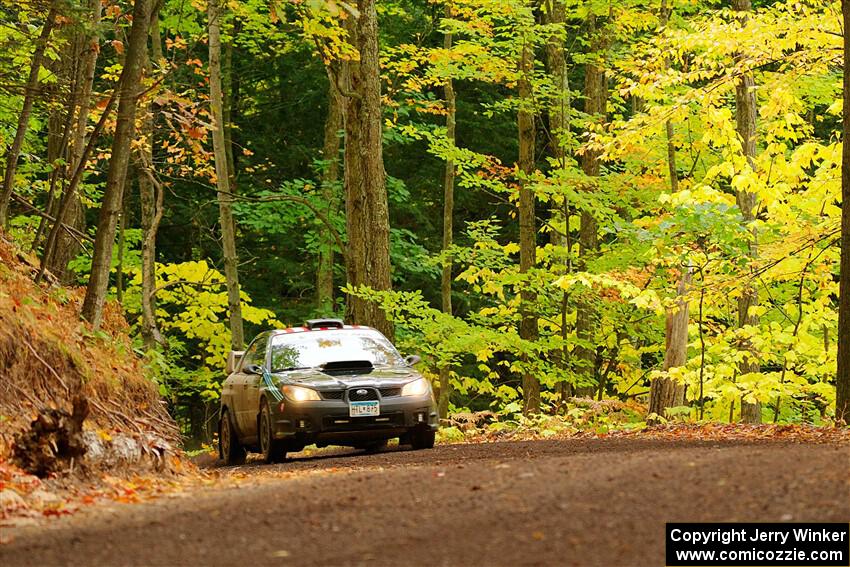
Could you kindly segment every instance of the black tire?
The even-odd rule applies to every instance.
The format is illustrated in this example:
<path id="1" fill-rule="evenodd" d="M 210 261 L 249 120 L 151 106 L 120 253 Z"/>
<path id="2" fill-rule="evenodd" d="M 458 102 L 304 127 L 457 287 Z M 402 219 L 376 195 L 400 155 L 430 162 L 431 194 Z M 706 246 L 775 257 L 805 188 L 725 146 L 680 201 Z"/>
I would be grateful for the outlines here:
<path id="1" fill-rule="evenodd" d="M 224 409 L 222 412 L 219 424 L 219 454 L 225 465 L 231 466 L 244 464 L 247 456 L 247 452 L 240 442 L 228 410 Z"/>
<path id="2" fill-rule="evenodd" d="M 428 429 L 417 429 L 410 432 L 410 441 L 411 445 L 414 450 L 430 449 L 433 448 L 435 441 L 435 431 Z"/>
<path id="3" fill-rule="evenodd" d="M 261 453 L 265 462 L 270 464 L 283 462 L 286 457 L 286 445 L 280 440 L 275 440 L 273 433 L 273 429 L 271 425 L 271 412 L 267 401 L 264 399 L 262 403 L 258 426 L 258 433 Z"/>

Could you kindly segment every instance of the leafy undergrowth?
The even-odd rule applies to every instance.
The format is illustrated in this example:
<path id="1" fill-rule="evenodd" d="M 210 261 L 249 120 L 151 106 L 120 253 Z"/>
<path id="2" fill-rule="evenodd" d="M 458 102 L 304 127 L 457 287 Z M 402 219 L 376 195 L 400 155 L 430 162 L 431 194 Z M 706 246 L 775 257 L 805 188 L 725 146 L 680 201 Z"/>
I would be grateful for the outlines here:
<path id="1" fill-rule="evenodd" d="M 527 417 L 521 415 L 501 416 L 490 412 L 464 413 L 453 415 L 447 427 L 442 427 L 438 434 L 438 443 L 478 443 L 517 440 L 533 440 L 551 438 L 629 438 L 721 441 L 770 440 L 809 443 L 850 443 L 850 428 L 796 424 L 769 424 L 757 425 L 709 422 L 697 423 L 668 423 L 661 425 L 646 425 L 646 408 L 636 402 L 596 401 L 585 399 L 573 399 L 555 415 L 543 414 Z"/>
<path id="2" fill-rule="evenodd" d="M 79 317 L 85 290 L 65 288 L 54 282 L 36 285 L 33 277 L 37 271 L 37 261 L 18 249 L 0 234 L 0 376 L 0 460 L 13 460 L 17 454 L 18 463 L 42 477 L 96 469 L 124 469 L 142 464 L 161 470 L 171 468 L 180 459 L 178 431 L 160 398 L 154 383 L 148 379 L 141 359 L 134 352 L 128 336 L 129 328 L 117 304 L 108 301 L 101 328 L 96 331 Z"/>
<path id="3" fill-rule="evenodd" d="M 680 424 L 646 427 L 639 430 L 622 430 L 611 432 L 608 437 L 636 437 L 650 439 L 691 440 L 721 441 L 726 440 L 744 441 L 748 440 L 785 441 L 804 443 L 850 443 L 850 429 L 830 426 L 816 426 L 800 424 L 772 424 L 760 425 L 717 423 L 706 423 L 702 424 Z"/>

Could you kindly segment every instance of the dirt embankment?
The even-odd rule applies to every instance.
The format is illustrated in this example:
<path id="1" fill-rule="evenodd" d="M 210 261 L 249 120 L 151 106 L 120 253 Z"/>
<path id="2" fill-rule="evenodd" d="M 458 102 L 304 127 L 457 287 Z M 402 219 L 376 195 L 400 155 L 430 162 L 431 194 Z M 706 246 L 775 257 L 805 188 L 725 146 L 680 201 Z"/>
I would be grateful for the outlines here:
<path id="1" fill-rule="evenodd" d="M 9 461 L 38 476 L 62 475 L 71 471 L 79 472 L 123 467 L 129 464 L 154 469 L 168 469 L 178 457 L 178 431 L 128 337 L 129 328 L 117 304 L 107 305 L 102 328 L 96 331 L 79 319 L 84 290 L 65 288 L 51 281 L 37 286 L 32 279 L 37 271 L 36 260 L 17 249 L 0 234 L 0 403 L 0 462 Z"/>

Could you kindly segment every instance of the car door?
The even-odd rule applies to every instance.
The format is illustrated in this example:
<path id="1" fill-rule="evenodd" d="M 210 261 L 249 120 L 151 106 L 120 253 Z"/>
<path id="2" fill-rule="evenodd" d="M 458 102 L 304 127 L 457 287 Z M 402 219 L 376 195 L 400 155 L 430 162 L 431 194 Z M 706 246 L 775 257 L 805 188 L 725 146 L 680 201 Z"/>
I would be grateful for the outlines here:
<path id="1" fill-rule="evenodd" d="M 221 399 L 222 407 L 228 408 L 233 423 L 238 426 L 239 398 L 242 392 L 242 382 L 243 376 L 239 372 L 238 367 L 222 382 Z"/>
<path id="2" fill-rule="evenodd" d="M 259 404 L 259 395 L 263 380 L 263 374 L 252 374 L 246 372 L 243 388 L 243 404 L 246 410 L 244 416 L 245 423 L 243 431 L 246 437 L 254 437 L 258 434 L 257 425 L 257 417 L 260 411 Z M 252 363 L 260 367 L 266 372 L 268 369 L 268 358 L 267 349 L 269 342 L 270 333 L 263 333 L 257 337 L 252 345 L 255 349 Z"/>
<path id="3" fill-rule="evenodd" d="M 256 364 L 257 352 L 257 339 L 255 339 L 246 351 L 242 359 L 239 369 L 234 377 L 232 388 L 232 394 L 234 401 L 234 412 L 237 426 L 242 437 L 251 436 L 250 427 L 248 415 L 254 415 L 257 409 L 247 404 L 245 395 L 248 383 L 256 376 L 244 370 L 251 364 Z"/>

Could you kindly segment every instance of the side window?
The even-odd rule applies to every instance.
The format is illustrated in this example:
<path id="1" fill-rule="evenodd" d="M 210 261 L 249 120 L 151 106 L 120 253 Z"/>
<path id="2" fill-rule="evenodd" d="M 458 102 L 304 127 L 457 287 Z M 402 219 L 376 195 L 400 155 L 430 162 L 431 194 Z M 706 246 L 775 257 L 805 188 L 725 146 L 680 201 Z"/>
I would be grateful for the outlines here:
<path id="1" fill-rule="evenodd" d="M 241 369 L 245 368 L 250 364 L 254 364 L 260 366 L 265 366 L 266 352 L 266 347 L 268 343 L 268 334 L 262 334 L 255 339 L 245 354 L 242 361 Z"/>
<path id="2" fill-rule="evenodd" d="M 240 367 L 240 372 L 250 364 L 255 364 L 254 359 L 255 361 L 257 349 L 257 344 L 255 341 L 248 349 L 243 356 Z"/>

